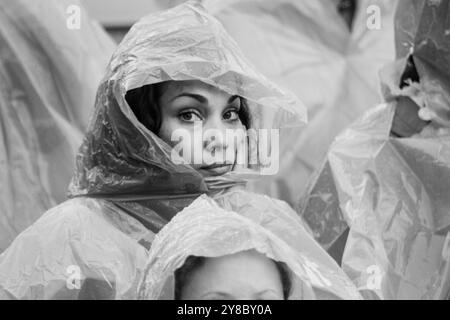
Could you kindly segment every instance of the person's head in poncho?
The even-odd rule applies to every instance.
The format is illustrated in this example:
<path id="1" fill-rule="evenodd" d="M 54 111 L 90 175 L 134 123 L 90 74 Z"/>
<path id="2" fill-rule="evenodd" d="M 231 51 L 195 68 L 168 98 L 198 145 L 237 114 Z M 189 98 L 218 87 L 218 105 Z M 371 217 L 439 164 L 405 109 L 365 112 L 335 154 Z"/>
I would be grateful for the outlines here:
<path id="1" fill-rule="evenodd" d="M 246 100 L 239 96 L 229 94 L 211 85 L 206 84 L 198 80 L 171 81 L 145 86 L 129 91 L 126 96 L 128 103 L 141 123 L 171 146 L 175 147 L 179 142 L 173 139 L 173 133 L 177 130 L 184 129 L 187 134 L 182 138 L 187 138 L 190 142 L 187 149 L 192 149 L 193 140 L 197 138 L 194 132 L 196 122 L 204 130 L 212 129 L 219 130 L 221 138 L 209 136 L 210 140 L 203 140 L 198 150 L 194 150 L 188 154 L 187 150 L 182 154 L 187 162 L 205 177 L 221 175 L 230 172 L 235 164 L 236 150 L 232 150 L 230 159 L 219 159 L 229 161 L 207 164 L 204 160 L 212 153 L 225 155 L 228 150 L 232 146 L 225 141 L 226 135 L 226 130 L 250 129 L 251 119 Z M 197 163 L 194 158 L 196 151 L 201 153 L 202 157 Z"/>
<path id="2" fill-rule="evenodd" d="M 290 296 L 291 284 L 290 275 L 284 264 L 273 260 L 255 250 L 248 250 L 218 257 L 202 257 L 192 256 L 188 257 L 182 267 L 176 270 L 174 274 L 175 283 L 174 300 L 194 300 L 205 299 L 210 300 L 225 299 L 248 300 L 279 300 L 286 299 Z"/>
<path id="3" fill-rule="evenodd" d="M 199 299 L 243 299 L 252 300 L 337 298 L 355 299 L 359 297 L 354 287 L 347 285 L 339 275 L 313 260 L 306 254 L 301 254 L 291 249 L 289 245 L 269 230 L 234 212 L 224 210 L 206 196 L 201 196 L 176 216 L 158 233 L 152 245 L 143 278 L 139 286 L 139 299 L 184 299 L 188 300 Z"/>
<path id="4" fill-rule="evenodd" d="M 177 155 L 173 153 L 174 147 L 185 139 L 190 140 L 193 145 L 200 145 L 201 157 L 227 149 L 227 141 L 194 134 L 195 123 L 201 123 L 203 132 L 211 128 L 222 133 L 228 129 L 265 128 L 269 129 L 301 124 L 306 121 L 305 108 L 294 95 L 279 88 L 254 69 L 243 55 L 235 42 L 225 31 L 220 23 L 205 11 L 200 4 L 190 1 L 172 9 L 145 17 L 134 25 L 119 46 L 112 58 L 107 73 L 98 90 L 95 112 L 77 160 L 77 168 L 69 190 L 71 196 L 89 195 L 117 199 L 146 199 L 171 195 L 199 194 L 210 191 L 212 186 L 222 185 L 223 181 L 234 183 L 243 179 L 221 179 L 235 168 L 233 161 L 218 163 L 192 162 L 196 150 L 189 156 L 185 148 Z M 173 139 L 174 129 L 184 129 L 189 135 Z"/>

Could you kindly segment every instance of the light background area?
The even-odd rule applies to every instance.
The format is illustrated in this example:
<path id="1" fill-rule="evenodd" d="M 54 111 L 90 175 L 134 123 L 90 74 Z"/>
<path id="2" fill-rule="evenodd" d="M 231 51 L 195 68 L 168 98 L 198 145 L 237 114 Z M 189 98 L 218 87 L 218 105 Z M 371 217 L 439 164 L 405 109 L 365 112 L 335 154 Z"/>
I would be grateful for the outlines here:
<path id="1" fill-rule="evenodd" d="M 184 0 L 81 0 L 81 2 L 91 17 L 100 22 L 114 39 L 119 42 L 128 30 L 129 30 L 130 26 L 142 17 L 153 12 L 161 10 L 167 7 L 183 1 Z"/>
<path id="2" fill-rule="evenodd" d="M 163 2 L 165 0 L 82 0 L 81 2 L 93 18 L 97 20 L 106 27 L 120 27 L 129 26 L 139 19 L 139 18 L 148 13 L 154 11 L 156 2 L 157 3 Z"/>
<path id="3" fill-rule="evenodd" d="M 117 27 L 128 26 L 132 24 L 142 17 L 148 14 L 177 4 L 183 2 L 183 0 L 81 0 L 84 6 L 89 12 L 91 16 L 107 27 Z"/>

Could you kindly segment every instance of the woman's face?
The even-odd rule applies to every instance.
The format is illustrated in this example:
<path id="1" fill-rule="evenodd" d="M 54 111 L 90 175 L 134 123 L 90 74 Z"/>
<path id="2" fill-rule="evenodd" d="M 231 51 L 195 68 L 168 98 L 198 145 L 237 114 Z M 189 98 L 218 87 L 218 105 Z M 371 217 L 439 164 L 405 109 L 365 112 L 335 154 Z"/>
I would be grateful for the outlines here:
<path id="1" fill-rule="evenodd" d="M 215 258 L 207 258 L 204 264 L 197 269 L 193 271 L 191 275 L 185 284 L 181 294 L 181 299 L 186 300 L 284 300 L 282 283 L 280 275 L 275 263 L 264 255 L 252 250 Z"/>
<path id="2" fill-rule="evenodd" d="M 159 101 L 162 118 L 160 130 L 158 134 L 160 138 L 173 147 L 180 141 L 172 141 L 172 135 L 175 129 L 184 129 L 190 134 L 190 140 L 192 144 L 196 143 L 195 139 L 201 139 L 200 143 L 202 155 L 201 159 L 206 159 L 206 157 L 219 152 L 225 154 L 229 146 L 223 138 L 227 129 L 245 129 L 238 115 L 241 105 L 241 99 L 237 96 L 232 96 L 212 86 L 196 80 L 191 80 L 187 81 L 172 81 L 165 83 L 161 89 L 161 95 Z M 186 159 L 185 154 L 181 155 L 197 170 L 205 176 L 212 176 L 221 175 L 233 169 L 234 159 L 227 158 L 226 160 L 215 162 L 213 164 L 200 161 L 194 159 L 195 151 L 190 153 L 190 159 Z M 201 124 L 203 133 L 209 129 L 215 129 L 222 133 L 221 135 L 212 139 L 199 134 L 194 135 L 194 124 Z M 236 154 L 234 149 L 231 154 Z"/>

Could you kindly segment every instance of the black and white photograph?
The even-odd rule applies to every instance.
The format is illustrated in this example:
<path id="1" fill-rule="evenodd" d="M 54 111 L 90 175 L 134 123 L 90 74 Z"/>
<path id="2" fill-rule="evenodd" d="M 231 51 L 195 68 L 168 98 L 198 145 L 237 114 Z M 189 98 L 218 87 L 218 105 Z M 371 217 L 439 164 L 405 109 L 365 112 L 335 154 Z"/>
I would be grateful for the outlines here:
<path id="1" fill-rule="evenodd" d="M 163 312 L 178 319 L 277 317 L 282 319 L 283 300 L 450 300 L 450 0 L 0 0 L 0 300 L 155 300 L 176 301 Z M 162 307 L 162 301 L 149 303 L 149 308 Z"/>

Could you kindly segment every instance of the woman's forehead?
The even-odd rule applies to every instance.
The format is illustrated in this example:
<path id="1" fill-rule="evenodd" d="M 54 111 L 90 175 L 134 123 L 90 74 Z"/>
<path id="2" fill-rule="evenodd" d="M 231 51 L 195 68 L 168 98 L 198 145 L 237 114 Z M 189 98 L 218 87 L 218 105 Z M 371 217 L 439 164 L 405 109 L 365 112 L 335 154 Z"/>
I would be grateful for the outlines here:
<path id="1" fill-rule="evenodd" d="M 208 258 L 205 264 L 213 270 L 216 271 L 225 268 L 233 271 L 232 274 L 236 271 L 241 271 L 246 269 L 241 266 L 255 265 L 259 266 L 258 270 L 265 272 L 275 271 L 275 275 L 278 272 L 275 264 L 272 260 L 265 255 L 255 250 L 247 250 L 231 254 L 213 258 Z"/>
<path id="2" fill-rule="evenodd" d="M 161 98 L 165 99 L 169 99 L 184 93 L 198 94 L 206 97 L 210 96 L 219 97 L 229 100 L 228 99 L 233 96 L 222 90 L 212 85 L 203 82 L 199 80 L 185 80 L 183 81 L 168 81 L 161 84 Z"/>

